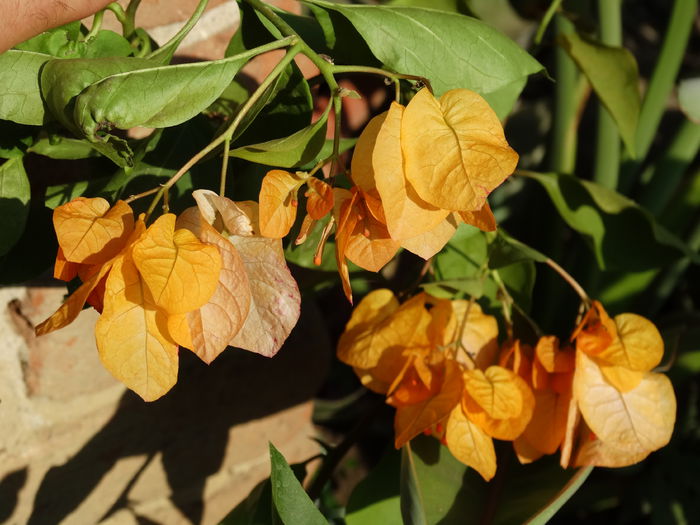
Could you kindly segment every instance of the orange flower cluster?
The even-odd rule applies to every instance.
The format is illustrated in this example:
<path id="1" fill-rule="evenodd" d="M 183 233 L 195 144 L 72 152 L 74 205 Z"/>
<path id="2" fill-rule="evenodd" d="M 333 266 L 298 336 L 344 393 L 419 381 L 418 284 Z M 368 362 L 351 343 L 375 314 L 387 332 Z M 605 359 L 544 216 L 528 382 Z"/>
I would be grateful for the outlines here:
<path id="1" fill-rule="evenodd" d="M 147 227 L 143 213 L 136 221 L 131 206 L 120 200 L 112 207 L 102 198 L 78 198 L 55 209 L 54 220 L 59 246 L 55 267 L 55 277 L 67 281 L 79 276 L 82 283 L 55 313 L 35 329 L 38 336 L 66 326 L 74 320 L 87 302 L 102 314 L 94 328 L 101 361 L 115 377 L 148 401 L 155 400 L 167 392 L 178 379 L 178 345 L 190 349 L 208 364 L 230 344 L 269 356 L 275 355 L 299 317 L 299 291 L 287 268 L 280 242 L 257 235 L 257 203 L 235 203 L 202 189 L 194 194 L 198 207 L 187 209 L 179 218 L 167 212 Z"/>
<path id="2" fill-rule="evenodd" d="M 421 89 L 406 107 L 394 102 L 389 110 L 372 119 L 358 139 L 352 160 L 350 177 L 354 185 L 350 190 L 335 188 L 331 194 L 327 185 L 312 177 L 275 170 L 266 174 L 260 194 L 261 223 L 263 234 L 280 238 L 288 233 L 296 213 L 296 192 L 303 183 L 309 184 L 308 218 L 319 218 L 332 209 L 336 228 L 336 258 L 346 296 L 352 300 L 346 259 L 369 271 L 378 271 L 393 258 L 399 248 L 404 248 L 426 259 L 430 258 L 448 242 L 462 221 L 492 232 L 497 225 L 485 198 L 513 172 L 519 157 L 507 144 L 500 121 L 486 101 L 476 93 L 465 89 L 450 90 L 437 99 L 426 89 Z"/>
<path id="3" fill-rule="evenodd" d="M 534 348 L 516 340 L 507 342 L 501 349 L 498 344 L 498 326 L 494 317 L 484 314 L 474 301 L 437 299 L 422 292 L 401 305 L 389 290 L 382 289 L 370 293 L 357 305 L 338 344 L 338 358 L 353 367 L 361 382 L 373 391 L 387 395 L 387 403 L 395 407 L 395 444 L 398 449 L 421 432 L 436 435 L 459 460 L 478 471 L 487 481 L 496 474 L 496 456 L 492 439 L 511 440 L 523 464 L 561 449 L 561 465 L 625 466 L 638 462 L 669 441 L 675 420 L 675 396 L 667 377 L 649 370 L 658 363 L 664 350 L 660 335 L 652 323 L 636 314 L 622 314 L 611 321 L 599 303 L 595 303 L 572 336 L 576 347 L 560 347 L 557 337 L 543 336 Z"/>

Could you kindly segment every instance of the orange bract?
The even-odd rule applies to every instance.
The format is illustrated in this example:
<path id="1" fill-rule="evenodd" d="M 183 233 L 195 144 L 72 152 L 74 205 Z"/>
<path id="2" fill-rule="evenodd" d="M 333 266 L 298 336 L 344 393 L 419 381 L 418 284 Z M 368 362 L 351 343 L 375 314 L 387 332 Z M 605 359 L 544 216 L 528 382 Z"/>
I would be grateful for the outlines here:
<path id="1" fill-rule="evenodd" d="M 295 220 L 298 206 L 297 197 L 297 192 L 302 181 L 294 175 L 286 171 L 280 170 L 271 170 L 263 179 L 259 197 L 259 211 L 260 231 L 263 236 L 273 238 L 281 238 L 287 235 Z"/>

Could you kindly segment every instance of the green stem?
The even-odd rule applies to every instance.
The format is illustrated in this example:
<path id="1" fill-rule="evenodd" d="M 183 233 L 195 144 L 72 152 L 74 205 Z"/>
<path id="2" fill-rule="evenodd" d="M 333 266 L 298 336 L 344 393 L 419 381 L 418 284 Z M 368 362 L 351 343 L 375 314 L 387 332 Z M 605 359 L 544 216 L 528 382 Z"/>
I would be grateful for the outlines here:
<path id="1" fill-rule="evenodd" d="M 187 35 L 200 19 L 210 0 L 200 0 L 192 15 L 179 31 L 166 43 L 161 47 L 150 54 L 147 58 L 158 58 L 163 55 L 169 55 L 171 57 L 177 47 Z"/>
<path id="2" fill-rule="evenodd" d="M 337 74 L 346 73 L 362 73 L 380 75 L 394 80 L 399 79 L 411 80 L 423 83 L 432 93 L 433 91 L 429 80 L 424 77 L 408 74 L 396 73 L 376 67 L 351 65 L 347 66 L 339 65 L 332 65 L 332 71 Z"/>
<path id="3" fill-rule="evenodd" d="M 292 44 L 292 46 L 244 104 L 228 128 L 208 145 L 195 155 L 172 176 L 160 189 L 156 194 L 146 213 L 148 219 L 165 193 L 187 172 L 202 159 L 224 142 L 229 141 L 248 112 L 263 95 L 266 90 L 279 76 L 300 51 L 301 47 L 295 37 L 288 37 L 256 48 L 246 53 L 252 56 Z"/>
<path id="4" fill-rule="evenodd" d="M 333 96 L 338 90 L 338 85 L 333 75 L 333 65 L 318 54 L 298 35 L 294 29 L 290 26 L 276 13 L 266 4 L 260 0 L 244 0 L 273 24 L 281 32 L 283 36 L 293 36 L 297 38 L 300 46 L 300 52 L 306 56 L 319 70 L 329 87 Z"/>
<path id="5" fill-rule="evenodd" d="M 682 125 L 668 148 L 661 159 L 657 162 L 650 179 L 643 190 L 638 201 L 653 214 L 658 215 L 665 209 L 681 181 L 686 169 L 695 158 L 700 148 L 700 124 L 686 120 Z"/>
<path id="6" fill-rule="evenodd" d="M 334 168 L 337 168 L 339 161 L 339 148 L 341 132 L 342 114 L 342 98 L 336 93 L 333 98 L 334 120 L 334 132 L 332 156 L 332 163 L 329 176 L 334 176 Z"/>
<path id="7" fill-rule="evenodd" d="M 137 10 L 142 0 L 130 0 L 129 4 L 126 10 L 127 19 L 129 24 L 133 31 L 136 27 L 135 23 Z"/>
<path id="8" fill-rule="evenodd" d="M 128 15 L 124 10 L 121 5 L 116 2 L 112 2 L 105 8 L 112 12 L 122 27 L 122 33 L 125 38 L 129 38 L 134 31 L 134 24 Z"/>
<path id="9" fill-rule="evenodd" d="M 613 189 L 617 187 L 618 181 L 620 158 L 620 138 L 614 119 L 599 100 L 598 105 L 597 140 L 593 180 L 601 185 Z M 621 0 L 599 0 L 598 4 L 600 23 L 600 41 L 606 45 L 618 47 L 622 45 Z"/>
<path id="10" fill-rule="evenodd" d="M 554 120 L 551 134 L 549 168 L 554 172 L 572 174 L 575 169 L 577 143 L 576 139 L 578 121 L 577 116 L 579 101 L 577 85 L 579 74 L 577 67 L 563 48 L 558 46 L 555 50 L 555 70 L 556 74 Z M 573 31 L 573 24 L 560 14 L 555 17 L 556 34 L 566 34 Z"/>
<path id="11" fill-rule="evenodd" d="M 96 37 L 100 30 L 102 26 L 104 15 L 105 10 L 101 10 L 94 14 L 93 22 L 92 26 L 90 30 L 85 36 L 84 41 L 88 42 L 92 39 Z"/>
<path id="12" fill-rule="evenodd" d="M 230 146 L 231 140 L 231 136 L 226 136 L 224 142 L 224 146 L 220 179 L 220 187 L 219 196 L 225 196 L 226 183 L 228 168 Z"/>
<path id="13" fill-rule="evenodd" d="M 552 0 L 552 1 L 543 18 L 538 29 L 534 39 L 535 44 L 540 44 L 547 28 L 551 20 L 559 8 L 563 0 Z"/>

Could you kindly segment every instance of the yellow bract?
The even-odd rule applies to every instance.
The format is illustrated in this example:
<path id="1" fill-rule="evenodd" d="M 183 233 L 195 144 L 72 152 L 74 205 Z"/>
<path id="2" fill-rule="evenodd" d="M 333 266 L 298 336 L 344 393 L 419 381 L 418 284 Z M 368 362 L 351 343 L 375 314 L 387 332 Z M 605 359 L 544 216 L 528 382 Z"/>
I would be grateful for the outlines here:
<path id="1" fill-rule="evenodd" d="M 484 100 L 477 94 L 467 90 L 455 90 L 445 93 L 438 102 L 427 89 L 423 89 L 404 107 L 394 101 L 388 111 L 373 118 L 364 129 L 357 142 L 351 164 L 352 196 L 343 198 L 348 204 L 336 207 L 336 259 L 346 295 L 351 300 L 351 294 L 345 256 L 360 267 L 377 272 L 391 259 L 398 248 L 402 247 L 426 259 L 430 258 L 445 246 L 462 221 L 486 231 L 495 231 L 496 221 L 486 200 L 487 194 L 512 173 L 519 158 L 505 140 L 500 122 Z"/>
<path id="2" fill-rule="evenodd" d="M 438 208 L 457 211 L 476 211 L 482 208 L 489 193 L 504 181 L 514 170 L 519 157 L 507 144 L 500 121 L 486 101 L 473 91 L 462 89 L 449 90 L 437 101 L 427 89 L 422 89 L 411 101 L 406 108 L 401 125 L 401 140 L 405 163 L 405 175 L 421 199 Z"/>
<path id="3" fill-rule="evenodd" d="M 142 276 L 154 304 L 170 314 L 182 314 L 196 309 L 204 305 L 213 294 L 219 282 L 219 275 L 221 268 L 221 256 L 217 247 L 200 242 L 193 233 L 185 229 L 175 230 L 176 217 L 172 214 L 165 214 L 157 219 L 142 238 L 134 244 L 133 251 L 134 262 Z"/>
<path id="4" fill-rule="evenodd" d="M 660 339 L 654 325 L 639 316 L 624 313 L 611 320 L 600 303 L 595 303 L 573 334 L 578 348 L 582 341 L 586 352 L 561 344 L 555 336 L 542 336 L 534 347 L 511 338 L 499 349 L 497 319 L 484 314 L 476 301 L 439 299 L 421 292 L 400 305 L 389 289 L 370 292 L 356 308 L 338 344 L 338 358 L 353 366 L 363 385 L 386 396 L 386 402 L 395 408 L 395 447 L 400 447 L 421 432 L 439 437 L 456 458 L 478 471 L 487 480 L 495 475 L 496 461 L 492 438 L 512 441 L 519 460 L 525 464 L 561 449 L 561 466 L 580 465 L 625 466 L 639 461 L 669 441 L 675 419 L 675 397 L 669 380 L 664 375 L 603 363 L 602 356 L 619 354 L 611 345 L 624 345 L 628 356 L 646 352 L 653 354 L 636 362 L 658 363 Z"/>
<path id="5" fill-rule="evenodd" d="M 118 201 L 111 209 L 108 202 L 101 198 L 88 198 L 80 197 L 56 208 L 53 215 L 53 221 L 61 251 L 66 260 L 71 262 L 89 264 L 97 264 L 104 263 L 119 253 L 134 227 L 134 219 L 131 207 L 123 201 Z"/>
<path id="6" fill-rule="evenodd" d="M 131 255 L 127 253 L 117 261 L 107 280 L 105 298 L 105 308 L 95 327 L 95 333 L 99 354 L 102 362 L 112 375 L 138 394 L 146 401 L 152 401 L 162 396 L 176 383 L 178 370 L 178 345 L 168 336 L 166 315 L 149 300 L 144 281 L 139 273 Z"/>
<path id="7" fill-rule="evenodd" d="M 493 478 L 496 472 L 496 455 L 492 439 L 477 425 L 468 419 L 463 412 L 461 407 L 457 406 L 452 411 L 447 422 L 446 437 L 447 445 L 452 454 L 460 461 L 477 471 L 487 481 Z"/>
<path id="8" fill-rule="evenodd" d="M 297 192 L 301 182 L 295 175 L 283 170 L 271 170 L 263 179 L 259 197 L 259 211 L 260 231 L 263 236 L 273 238 L 281 238 L 287 235 L 295 220 L 298 206 L 297 199 Z"/>
<path id="9" fill-rule="evenodd" d="M 235 345 L 269 356 L 277 352 L 299 317 L 299 291 L 286 266 L 280 240 L 263 238 L 259 234 L 257 203 L 235 203 L 208 191 L 193 192 L 199 207 L 186 210 L 177 221 L 173 214 L 164 214 L 147 229 L 143 215 L 134 223 L 130 207 L 121 201 L 106 211 L 103 201 L 82 199 L 56 209 L 56 215 L 62 228 L 74 225 L 83 232 L 83 238 L 97 239 L 111 251 L 94 252 L 74 263 L 64 256 L 64 249 L 72 249 L 65 243 L 58 251 L 55 273 L 64 278 L 79 276 L 83 283 L 52 316 L 35 328 L 38 335 L 63 327 L 76 318 L 86 301 L 102 313 L 96 327 L 97 346 L 104 365 L 115 377 L 149 402 L 166 393 L 176 383 L 178 367 L 178 344 L 190 349 L 209 364 L 229 345 Z M 125 227 L 113 227 L 117 217 Z M 69 253 L 80 254 L 80 246 Z M 105 260 L 105 253 L 114 254 Z"/>

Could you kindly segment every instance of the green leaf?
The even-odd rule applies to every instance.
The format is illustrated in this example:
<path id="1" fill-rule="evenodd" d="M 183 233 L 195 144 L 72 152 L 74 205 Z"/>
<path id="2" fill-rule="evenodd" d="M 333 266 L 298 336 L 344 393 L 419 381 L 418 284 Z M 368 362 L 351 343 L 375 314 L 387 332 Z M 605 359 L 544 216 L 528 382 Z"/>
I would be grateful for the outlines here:
<path id="1" fill-rule="evenodd" d="M 700 257 L 689 250 L 682 240 L 657 223 L 650 213 L 619 193 L 591 182 L 582 180 L 570 175 L 550 174 L 543 174 L 528 172 L 527 177 L 538 181 L 544 188 L 564 221 L 573 229 L 582 234 L 592 248 L 600 269 L 623 269 L 627 271 L 642 271 L 667 264 L 683 256 L 689 256 L 696 263 L 700 261 Z"/>
<path id="2" fill-rule="evenodd" d="M 271 482 L 269 478 L 262 481 L 249 493 L 248 497 L 238 504 L 220 523 L 220 525 L 270 525 L 270 511 L 272 504 Z"/>
<path id="3" fill-rule="evenodd" d="M 480 278 L 465 278 L 463 279 L 452 279 L 429 283 L 424 283 L 419 286 L 427 293 L 435 297 L 451 299 L 454 298 L 457 292 L 461 292 L 477 299 L 483 296 L 484 280 Z"/>
<path id="4" fill-rule="evenodd" d="M 539 511 L 528 519 L 525 525 L 545 525 L 576 492 L 586 480 L 592 471 L 594 467 L 585 467 L 577 470 L 572 477 L 568 481 Z"/>
<path id="5" fill-rule="evenodd" d="M 0 228 L 0 255 L 6 254 L 17 242 L 24 232 L 29 211 L 30 191 L 29 181 L 20 156 L 5 161 L 0 167 L 0 217 L 2 217 L 2 228 Z"/>
<path id="6" fill-rule="evenodd" d="M 229 155 L 264 165 L 286 168 L 298 167 L 306 164 L 317 157 L 324 144 L 327 127 L 327 121 L 331 103 L 322 116 L 314 123 L 286 137 L 248 146 L 237 148 L 231 151 Z"/>
<path id="7" fill-rule="evenodd" d="M 94 143 L 105 139 L 104 130 L 113 128 L 126 129 L 136 126 L 142 126 L 158 128 L 174 126 L 192 118 L 210 105 L 226 88 L 235 74 L 253 56 L 250 52 L 216 61 L 165 66 L 114 74 L 92 84 L 79 94 L 76 99 L 73 118 L 83 135 Z"/>
<path id="8" fill-rule="evenodd" d="M 67 57 L 73 50 L 68 44 L 76 44 L 81 34 L 81 21 L 76 21 L 42 33 L 14 47 L 17 49 L 46 54 L 53 56 Z"/>
<path id="9" fill-rule="evenodd" d="M 68 129 L 79 135 L 79 131 L 73 119 L 74 98 L 90 85 L 114 74 L 152 67 L 151 63 L 145 59 L 135 58 L 113 58 L 109 59 L 78 59 L 50 60 L 41 71 L 41 94 L 53 116 Z"/>
<path id="10" fill-rule="evenodd" d="M 450 89 L 466 88 L 476 91 L 492 103 L 491 96 L 508 86 L 514 91 L 514 83 L 543 69 L 538 62 L 511 40 L 486 24 L 476 19 L 462 15 L 421 8 L 334 4 L 320 0 L 306 0 L 306 2 L 341 14 L 349 20 L 367 43 L 375 56 L 388 68 L 397 72 L 423 76 L 430 80 L 437 96 Z"/>
<path id="11" fill-rule="evenodd" d="M 56 237 L 52 227 L 52 211 L 44 206 L 30 206 L 25 229 L 21 237 L 8 253 L 0 257 L 0 285 L 11 285 L 18 284 L 37 277 L 50 268 L 56 255 L 57 245 Z"/>
<path id="12" fill-rule="evenodd" d="M 416 464 L 409 442 L 402 448 L 400 478 L 400 509 L 404 524 L 409 525 L 428 525 L 423 492 L 426 487 L 422 484 L 417 471 Z"/>
<path id="13" fill-rule="evenodd" d="M 465 224 L 461 224 L 451 239 L 442 251 L 437 254 L 434 259 L 435 278 L 440 281 L 478 277 L 480 269 L 487 260 L 488 253 L 486 237 L 478 228 Z"/>
<path id="14" fill-rule="evenodd" d="M 6 159 L 23 156 L 34 140 L 34 136 L 38 128 L 32 126 L 22 125 L 6 120 L 0 120 L 0 159 Z"/>
<path id="15" fill-rule="evenodd" d="M 313 101 L 308 83 L 296 64 L 292 63 L 263 94 L 256 102 L 246 115 L 232 139 L 237 146 L 258 143 L 284 135 L 288 135 L 310 124 L 313 110 Z"/>
<path id="16" fill-rule="evenodd" d="M 28 51 L 12 50 L 12 49 L 0 54 L 0 85 L 2 89 L 0 93 L 0 119 L 9 120 L 21 124 L 41 126 L 44 120 L 44 105 L 41 95 L 39 81 L 39 74 L 42 66 L 52 58 L 48 55 Z"/>
<path id="17" fill-rule="evenodd" d="M 682 80 L 678 87 L 678 99 L 682 110 L 689 119 L 697 123 L 700 122 L 700 77 L 699 77 Z"/>
<path id="18" fill-rule="evenodd" d="M 400 510 L 399 482 L 401 463 L 401 456 L 396 450 L 389 450 L 382 458 L 377 465 L 370 472 L 355 488 L 350 496 L 346 510 L 346 525 L 402 525 Z"/>
<path id="19" fill-rule="evenodd" d="M 534 262 L 531 259 L 499 268 L 498 272 L 504 284 L 516 303 L 522 310 L 526 312 L 530 310 L 535 282 L 536 276 L 536 270 Z"/>
<path id="20" fill-rule="evenodd" d="M 584 481 L 592 468 L 575 471 L 561 469 L 555 457 L 544 458 L 533 464 L 523 466 L 518 463 L 509 447 L 500 447 L 498 455 L 499 471 L 497 478 L 487 483 L 474 471 L 459 462 L 450 454 L 448 449 L 432 437 L 419 436 L 410 442 L 417 487 L 421 489 L 427 523 L 445 525 L 461 525 L 465 523 L 474 523 L 494 525 L 508 525 L 519 523 L 543 524 L 568 500 Z"/>
<path id="21" fill-rule="evenodd" d="M 84 140 L 74 139 L 61 136 L 48 138 L 46 137 L 40 139 L 28 148 L 28 152 L 45 156 L 53 159 L 68 160 L 84 159 L 96 156 L 96 152 L 90 143 Z"/>
<path id="22" fill-rule="evenodd" d="M 278 450 L 270 442 L 272 497 L 276 509 L 284 525 L 327 525 L 327 521 L 313 503 L 297 479 L 292 469 Z"/>
<path id="23" fill-rule="evenodd" d="M 638 67 L 634 56 L 626 49 L 619 47 L 612 47 L 582 39 L 574 32 L 561 35 L 561 44 L 588 79 L 596 93 L 615 121 L 621 136 L 631 156 L 635 157 L 635 139 L 640 110 L 641 101 L 638 87 L 639 83 Z"/>
<path id="24" fill-rule="evenodd" d="M 499 268 L 523 261 L 527 261 L 546 262 L 547 257 L 536 250 L 528 246 L 507 234 L 502 228 L 499 228 L 494 239 L 489 245 L 488 251 L 489 263 L 489 267 L 495 269 Z"/>
<path id="25" fill-rule="evenodd" d="M 110 30 L 101 30 L 92 38 L 83 43 L 83 48 L 80 53 L 80 58 L 122 57 L 127 57 L 131 55 L 134 50 L 129 42 L 122 36 Z"/>

